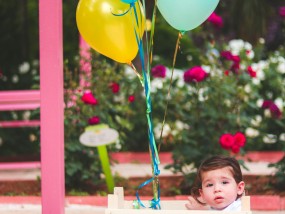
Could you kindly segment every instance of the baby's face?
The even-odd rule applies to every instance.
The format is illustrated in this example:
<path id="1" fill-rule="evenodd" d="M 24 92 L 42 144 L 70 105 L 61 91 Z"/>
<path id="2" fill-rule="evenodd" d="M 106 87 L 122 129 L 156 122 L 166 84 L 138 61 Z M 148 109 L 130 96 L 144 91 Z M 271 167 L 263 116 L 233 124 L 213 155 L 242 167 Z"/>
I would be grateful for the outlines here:
<path id="1" fill-rule="evenodd" d="M 216 209 L 223 209 L 227 207 L 229 205 L 236 200 L 237 196 L 242 194 L 244 190 L 244 183 L 243 181 L 238 184 L 235 181 L 230 167 L 226 167 L 224 168 L 218 169 L 202 173 L 202 189 L 200 189 L 200 192 L 201 196 L 208 205 Z"/>

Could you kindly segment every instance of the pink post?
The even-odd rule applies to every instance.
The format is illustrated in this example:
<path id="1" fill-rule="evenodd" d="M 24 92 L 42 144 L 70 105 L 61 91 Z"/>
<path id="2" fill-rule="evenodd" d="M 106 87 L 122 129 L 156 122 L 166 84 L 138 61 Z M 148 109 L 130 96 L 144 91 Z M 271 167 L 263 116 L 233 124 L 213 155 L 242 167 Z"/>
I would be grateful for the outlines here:
<path id="1" fill-rule="evenodd" d="M 40 40 L 40 81 L 41 103 L 41 176 L 42 182 L 41 186 L 42 190 L 42 214 L 64 214 L 65 183 L 64 180 L 64 110 L 63 87 L 63 62 L 62 27 L 62 0 L 39 0 L 39 18 Z"/>

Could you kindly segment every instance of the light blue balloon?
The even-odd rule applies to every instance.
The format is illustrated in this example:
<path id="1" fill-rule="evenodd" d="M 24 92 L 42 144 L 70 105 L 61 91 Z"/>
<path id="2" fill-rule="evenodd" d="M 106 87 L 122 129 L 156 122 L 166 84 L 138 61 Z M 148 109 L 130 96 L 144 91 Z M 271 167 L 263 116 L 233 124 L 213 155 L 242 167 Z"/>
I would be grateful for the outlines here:
<path id="1" fill-rule="evenodd" d="M 157 6 L 159 10 L 167 22 L 174 28 L 182 32 L 188 31 L 195 28 L 204 22 L 211 14 L 215 9 L 219 2 L 219 0 L 157 0 Z"/>

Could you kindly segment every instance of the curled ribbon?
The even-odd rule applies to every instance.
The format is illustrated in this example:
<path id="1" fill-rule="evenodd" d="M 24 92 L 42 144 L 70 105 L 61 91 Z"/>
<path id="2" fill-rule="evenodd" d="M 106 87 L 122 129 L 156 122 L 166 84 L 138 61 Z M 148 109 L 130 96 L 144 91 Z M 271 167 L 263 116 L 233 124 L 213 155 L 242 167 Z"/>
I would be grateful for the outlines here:
<path id="1" fill-rule="evenodd" d="M 130 8 L 122 14 L 115 14 L 113 15 L 121 16 L 133 11 L 135 16 L 134 27 L 134 31 L 136 38 L 139 50 L 139 55 L 141 63 L 142 69 L 142 79 L 140 79 L 143 85 L 146 98 L 146 108 L 147 106 L 146 114 L 148 125 L 149 146 L 150 150 L 152 163 L 153 177 L 141 184 L 136 192 L 137 201 L 140 206 L 145 208 L 145 205 L 141 202 L 138 191 L 146 185 L 154 181 L 154 185 L 156 192 L 153 199 L 150 202 L 150 208 L 155 209 L 160 209 L 160 190 L 158 178 L 160 171 L 158 167 L 160 163 L 157 150 L 154 136 L 153 131 L 153 126 L 151 113 L 152 113 L 151 101 L 150 90 L 150 82 L 149 71 L 150 67 L 148 63 L 148 71 L 145 67 L 145 63 L 143 43 L 141 38 L 136 30 L 136 28 L 139 24 L 138 14 L 136 10 L 135 4 L 138 3 L 137 0 L 121 0 L 122 2 L 130 4 Z"/>

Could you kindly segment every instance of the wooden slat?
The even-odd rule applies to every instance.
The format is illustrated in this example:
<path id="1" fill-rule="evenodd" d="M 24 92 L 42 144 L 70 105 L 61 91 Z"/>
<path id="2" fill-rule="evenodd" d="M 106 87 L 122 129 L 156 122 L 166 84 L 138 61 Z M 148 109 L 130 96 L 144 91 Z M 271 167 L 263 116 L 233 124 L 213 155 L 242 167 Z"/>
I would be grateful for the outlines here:
<path id="1" fill-rule="evenodd" d="M 38 90 L 20 90 L 18 91 L 0 91 L 0 111 L 24 110 L 32 110 L 36 109 L 40 107 L 40 91 Z"/>
<path id="2" fill-rule="evenodd" d="M 15 91 L 0 91 L 0 103 L 9 102 L 26 101 L 40 101 L 40 91 L 38 90 L 19 90 Z"/>
<path id="3" fill-rule="evenodd" d="M 0 127 L 3 128 L 12 128 L 29 127 L 39 127 L 40 125 L 40 121 L 38 120 L 34 120 L 20 121 L 16 120 L 18 121 L 0 121 Z"/>
<path id="4" fill-rule="evenodd" d="M 0 166 L 0 170 L 6 170 L 23 169 L 40 169 L 41 165 L 41 163 L 39 162 L 6 162 L 8 163 L 4 162 L 6 163 L 1 163 Z"/>

